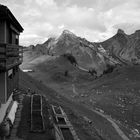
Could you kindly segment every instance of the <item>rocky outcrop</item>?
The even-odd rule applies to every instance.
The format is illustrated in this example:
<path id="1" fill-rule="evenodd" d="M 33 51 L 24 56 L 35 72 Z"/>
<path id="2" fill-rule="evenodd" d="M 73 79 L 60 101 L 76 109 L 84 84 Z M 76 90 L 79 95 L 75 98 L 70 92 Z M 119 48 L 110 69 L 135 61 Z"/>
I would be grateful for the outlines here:
<path id="1" fill-rule="evenodd" d="M 72 56 L 76 60 L 78 68 L 80 68 L 90 72 L 95 71 L 97 76 L 101 76 L 104 72 L 107 72 L 110 67 L 112 72 L 112 68 L 118 64 L 121 65 L 128 65 L 139 64 L 140 62 L 140 30 L 136 31 L 134 34 L 128 35 L 122 30 L 118 28 L 116 35 L 105 41 L 96 43 L 90 42 L 83 38 L 77 36 L 71 32 L 67 30 L 64 30 L 61 35 L 57 38 L 50 38 L 45 42 L 43 44 L 39 44 L 32 48 L 38 53 L 43 55 L 47 54 L 55 56 L 59 56 L 67 54 Z"/>
<path id="2" fill-rule="evenodd" d="M 103 42 L 99 43 L 98 44 L 98 45 L 102 45 L 102 46 L 106 51 L 111 56 L 118 61 L 120 61 L 120 63 L 127 64 L 140 64 L 140 31 L 137 31 L 133 34 L 129 35 L 125 34 L 125 32 L 123 30 L 119 29 L 116 35 L 115 35 L 111 38 Z"/>
<path id="3" fill-rule="evenodd" d="M 119 62 L 116 61 L 112 59 L 114 58 L 109 57 L 104 48 L 100 45 L 98 45 L 94 43 L 90 42 L 83 38 L 78 37 L 70 31 L 64 30 L 62 34 L 57 38 L 49 50 L 49 54 L 54 55 L 60 56 L 61 55 L 67 54 L 71 54 L 76 60 L 78 67 L 85 69 L 87 71 L 96 71 L 98 76 L 104 73 L 102 72 L 107 69 L 107 65 L 114 65 Z"/>

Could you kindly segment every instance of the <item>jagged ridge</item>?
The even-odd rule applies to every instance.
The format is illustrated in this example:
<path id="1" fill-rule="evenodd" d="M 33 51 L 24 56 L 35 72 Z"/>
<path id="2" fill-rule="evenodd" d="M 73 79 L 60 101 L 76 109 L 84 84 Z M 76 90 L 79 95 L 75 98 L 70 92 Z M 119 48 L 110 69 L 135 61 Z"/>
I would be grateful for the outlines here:
<path id="1" fill-rule="evenodd" d="M 74 34 L 68 30 L 64 30 L 61 35 L 57 38 L 50 38 L 45 42 L 41 45 L 41 44 L 36 46 L 35 48 L 41 52 L 39 48 L 43 49 L 43 54 L 47 53 L 51 55 L 55 55 L 58 56 L 66 54 L 71 54 L 76 60 L 78 67 L 84 69 L 88 71 L 96 71 L 97 75 L 98 76 L 108 69 L 108 66 L 115 66 L 118 64 L 122 65 L 139 64 L 140 62 L 140 46 L 139 48 L 140 40 L 140 31 L 136 31 L 134 34 L 130 35 L 125 34 L 124 30 L 119 29 L 116 35 L 105 41 L 96 43 L 90 42 L 88 41 L 84 38 L 78 37 Z"/>

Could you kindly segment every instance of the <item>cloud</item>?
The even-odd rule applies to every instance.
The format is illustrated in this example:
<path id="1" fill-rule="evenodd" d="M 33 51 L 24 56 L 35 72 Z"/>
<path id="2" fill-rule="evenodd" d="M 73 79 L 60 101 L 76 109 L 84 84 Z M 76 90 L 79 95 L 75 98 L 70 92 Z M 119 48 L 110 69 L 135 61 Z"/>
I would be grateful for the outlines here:
<path id="1" fill-rule="evenodd" d="M 83 1 L 79 0 L 55 0 L 55 2 L 56 2 L 58 6 L 67 6 L 76 5 L 80 7 L 93 7 L 94 5 L 94 8 L 96 4 L 97 5 L 98 0 L 81 0 Z"/>
<path id="2" fill-rule="evenodd" d="M 107 11 L 113 8 L 123 4 L 127 2 L 129 0 L 55 0 L 55 2 L 56 2 L 58 6 L 66 6 L 77 5 L 78 7 L 82 7 L 93 8 L 97 10 L 106 11 Z"/>
<path id="3" fill-rule="evenodd" d="M 57 27 L 60 29 L 64 29 L 65 25 L 64 27 L 64 24 L 61 25 Z"/>
<path id="4" fill-rule="evenodd" d="M 118 28 L 122 28 L 129 34 L 140 28 L 140 1 L 138 0 L 80 0 L 20 0 L 0 0 L 0 3 L 7 5 L 12 12 L 19 21 L 23 27 L 24 31 L 20 37 L 20 42 L 22 45 L 26 45 L 40 43 L 52 35 L 55 36 L 59 35 L 65 28 L 72 31 L 79 36 L 84 37 L 91 41 L 101 41 L 110 37 L 115 33 Z"/>
<path id="5" fill-rule="evenodd" d="M 113 26 L 115 29 L 123 29 L 124 30 L 126 34 L 131 34 L 137 30 L 140 29 L 140 23 L 134 23 L 128 22 L 130 23 L 125 22 L 124 23 L 120 23 Z"/>
<path id="6" fill-rule="evenodd" d="M 29 17 L 27 18 L 34 17 L 38 17 L 39 16 L 40 17 L 41 16 L 41 12 L 39 10 L 35 9 L 29 9 L 29 10 L 24 12 L 23 15 L 25 17 Z"/>
<path id="7" fill-rule="evenodd" d="M 53 0 L 35 0 L 35 2 L 41 6 L 45 5 L 50 6 L 54 6 L 54 4 L 55 4 Z"/>
<path id="8" fill-rule="evenodd" d="M 66 7 L 64 10 L 64 12 L 61 12 L 58 16 L 58 20 L 56 21 L 60 22 L 63 21 L 63 23 L 67 25 L 70 28 L 74 28 L 79 27 L 84 28 L 97 30 L 101 31 L 105 31 L 106 30 L 106 26 L 105 28 L 104 23 L 101 23 L 101 19 L 96 16 L 97 13 L 95 11 L 91 11 L 86 8 L 81 8 L 76 6 L 72 6 L 70 7 Z"/>

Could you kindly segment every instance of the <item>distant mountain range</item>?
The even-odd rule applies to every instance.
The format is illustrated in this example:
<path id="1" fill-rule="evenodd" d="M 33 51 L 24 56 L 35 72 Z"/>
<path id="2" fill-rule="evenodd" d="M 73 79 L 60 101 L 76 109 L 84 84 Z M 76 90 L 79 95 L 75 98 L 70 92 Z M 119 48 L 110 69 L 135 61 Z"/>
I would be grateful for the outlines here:
<path id="1" fill-rule="evenodd" d="M 35 46 L 31 45 L 29 48 L 34 52 L 39 55 L 45 55 L 47 54 L 55 56 L 59 56 L 66 55 L 70 56 L 71 55 L 76 61 L 76 66 L 81 69 L 91 72 L 92 71 L 96 72 L 97 76 L 101 75 L 111 67 L 115 67 L 117 65 L 127 65 L 140 64 L 140 30 L 137 31 L 133 34 L 129 35 L 125 34 L 123 30 L 119 29 L 117 33 L 117 34 L 105 41 L 101 42 L 90 42 L 83 38 L 77 36 L 71 32 L 67 30 L 64 30 L 61 35 L 57 38 L 50 38 L 45 42 L 43 44 L 39 44 Z"/>
<path id="2" fill-rule="evenodd" d="M 137 31 L 133 34 L 129 35 L 125 34 L 125 32 L 123 30 L 119 29 L 116 35 L 115 35 L 111 38 L 103 42 L 99 43 L 99 44 L 103 45 L 102 46 L 110 56 L 114 57 L 117 61 L 118 60 L 123 63 L 130 64 L 140 64 L 140 30 Z"/>

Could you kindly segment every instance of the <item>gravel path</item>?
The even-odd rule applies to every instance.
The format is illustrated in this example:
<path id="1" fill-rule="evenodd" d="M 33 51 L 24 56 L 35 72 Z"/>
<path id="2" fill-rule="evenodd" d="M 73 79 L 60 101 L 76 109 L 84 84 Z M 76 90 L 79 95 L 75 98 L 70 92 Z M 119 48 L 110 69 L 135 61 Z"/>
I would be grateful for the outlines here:
<path id="1" fill-rule="evenodd" d="M 112 119 L 105 115 L 95 110 L 91 110 L 94 112 L 108 120 L 112 125 L 118 134 L 119 136 L 120 134 L 120 137 L 124 140 L 129 140 L 129 139 L 123 132 L 119 127 Z"/>

